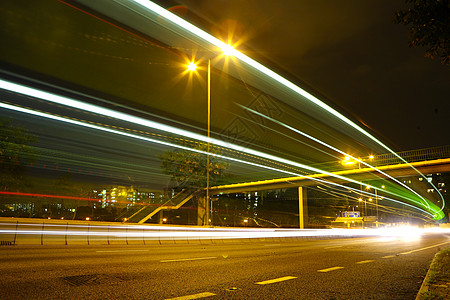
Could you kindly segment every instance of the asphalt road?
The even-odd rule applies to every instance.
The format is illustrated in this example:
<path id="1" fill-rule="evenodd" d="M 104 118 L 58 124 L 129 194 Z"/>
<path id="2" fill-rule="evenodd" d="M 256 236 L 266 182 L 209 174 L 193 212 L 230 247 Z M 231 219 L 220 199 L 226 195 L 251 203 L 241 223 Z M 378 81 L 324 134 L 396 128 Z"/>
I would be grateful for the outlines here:
<path id="1" fill-rule="evenodd" d="M 0 299 L 172 299 L 196 299 L 202 297 L 209 299 L 414 299 L 420 287 L 430 262 L 439 249 L 450 245 L 450 234 L 433 234 L 417 239 L 405 240 L 397 238 L 363 238 L 305 241 L 246 242 L 229 244 L 216 243 L 190 245 L 186 244 L 87 246 L 0 246 Z"/>

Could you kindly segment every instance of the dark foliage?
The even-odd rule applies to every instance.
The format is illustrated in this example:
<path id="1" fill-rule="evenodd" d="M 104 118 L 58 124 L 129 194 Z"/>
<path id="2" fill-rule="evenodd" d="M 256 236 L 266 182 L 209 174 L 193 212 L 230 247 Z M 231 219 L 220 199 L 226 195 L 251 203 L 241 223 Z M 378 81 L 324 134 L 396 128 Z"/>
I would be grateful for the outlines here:
<path id="1" fill-rule="evenodd" d="M 396 12 L 395 18 L 395 22 L 409 26 L 409 47 L 427 47 L 425 56 L 433 59 L 438 56 L 443 64 L 450 67 L 450 0 L 406 0 L 406 3 L 411 4 L 412 8 Z"/>

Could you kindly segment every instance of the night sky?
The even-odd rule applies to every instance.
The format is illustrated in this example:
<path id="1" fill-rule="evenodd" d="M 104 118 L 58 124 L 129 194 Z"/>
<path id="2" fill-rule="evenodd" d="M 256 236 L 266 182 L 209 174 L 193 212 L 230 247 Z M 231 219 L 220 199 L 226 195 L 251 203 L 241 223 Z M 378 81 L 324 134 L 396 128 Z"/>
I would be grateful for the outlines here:
<path id="1" fill-rule="evenodd" d="M 393 18 L 396 11 L 407 7 L 404 1 L 378 0 L 361 1 L 357 0 L 329 1 L 286 0 L 280 1 L 264 0 L 177 0 L 185 8 L 175 7 L 170 10 L 196 24 L 193 13 L 208 21 L 210 25 L 201 24 L 202 28 L 225 41 L 229 38 L 223 34 L 228 32 L 234 42 L 242 43 L 253 50 L 242 50 L 253 58 L 269 59 L 279 67 L 278 71 L 292 79 L 297 84 L 308 88 L 321 99 L 353 119 L 358 120 L 397 151 L 424 148 L 450 144 L 450 70 L 438 62 L 424 57 L 425 49 L 408 47 L 408 27 L 394 23 Z"/>

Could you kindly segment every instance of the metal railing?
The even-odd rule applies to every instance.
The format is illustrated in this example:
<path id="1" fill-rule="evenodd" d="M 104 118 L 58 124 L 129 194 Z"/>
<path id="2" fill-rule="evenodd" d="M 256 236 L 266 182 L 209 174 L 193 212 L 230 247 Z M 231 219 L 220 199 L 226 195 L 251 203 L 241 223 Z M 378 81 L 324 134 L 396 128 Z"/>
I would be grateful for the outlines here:
<path id="1" fill-rule="evenodd" d="M 445 146 L 435 147 L 422 149 L 397 152 L 397 154 L 409 163 L 416 162 L 439 159 L 450 158 L 450 144 Z M 388 153 L 374 156 L 373 163 L 372 165 L 376 166 L 391 165 L 405 163 L 399 158 L 392 153 Z"/>
<path id="2" fill-rule="evenodd" d="M 445 146 L 433 147 L 421 149 L 397 152 L 397 154 L 409 163 L 431 160 L 450 158 L 450 144 Z M 373 158 L 369 158 L 369 156 L 359 158 L 363 161 L 371 165 L 377 167 L 389 165 L 393 165 L 405 163 L 399 157 L 392 153 L 387 153 L 385 154 L 374 155 Z M 341 164 L 341 161 L 334 161 L 330 162 L 327 162 L 316 164 L 313 166 L 326 171 L 333 172 L 344 169 L 348 169 Z M 358 166 L 356 163 L 356 169 Z"/>

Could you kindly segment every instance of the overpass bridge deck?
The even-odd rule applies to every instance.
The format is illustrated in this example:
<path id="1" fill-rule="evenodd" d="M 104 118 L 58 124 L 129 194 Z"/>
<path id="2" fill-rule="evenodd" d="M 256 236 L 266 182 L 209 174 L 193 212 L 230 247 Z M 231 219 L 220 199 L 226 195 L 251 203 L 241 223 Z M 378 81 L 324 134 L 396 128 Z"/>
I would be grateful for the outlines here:
<path id="1" fill-rule="evenodd" d="M 307 186 L 317 184 L 317 180 L 326 180 L 335 183 L 344 183 L 343 179 L 331 176 L 338 176 L 360 181 L 363 180 L 372 180 L 387 177 L 378 171 L 381 171 L 393 177 L 401 177 L 417 175 L 417 170 L 423 174 L 446 172 L 450 172 L 450 158 L 432 160 L 381 166 L 374 168 L 369 167 L 332 172 L 332 175 L 326 174 L 316 174 L 305 176 L 291 177 L 249 182 L 210 187 L 210 194 L 213 195 L 223 193 L 236 193 L 252 191 L 268 190 Z"/>

